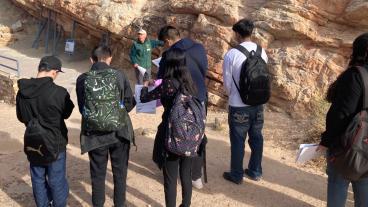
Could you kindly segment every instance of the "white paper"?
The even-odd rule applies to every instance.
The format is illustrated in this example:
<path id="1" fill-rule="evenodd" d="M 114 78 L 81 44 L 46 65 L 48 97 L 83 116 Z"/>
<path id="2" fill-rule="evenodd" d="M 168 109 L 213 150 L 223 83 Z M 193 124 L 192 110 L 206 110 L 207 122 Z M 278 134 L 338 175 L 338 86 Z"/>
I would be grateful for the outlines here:
<path id="1" fill-rule="evenodd" d="M 143 85 L 135 85 L 135 98 L 137 103 L 136 106 L 136 113 L 144 113 L 155 114 L 156 112 L 156 107 L 157 101 L 155 100 L 146 103 L 142 103 L 140 99 L 141 91 L 143 87 Z M 148 89 L 151 90 L 153 90 L 153 87 L 152 87 Z"/>
<path id="2" fill-rule="evenodd" d="M 138 70 L 139 70 L 142 76 L 144 76 L 147 70 L 144 68 L 140 66 L 138 66 Z"/>
<path id="3" fill-rule="evenodd" d="M 156 67 L 159 67 L 159 63 L 160 63 L 162 57 L 158 57 L 160 58 L 154 59 L 152 61 Z"/>
<path id="4" fill-rule="evenodd" d="M 303 164 L 308 161 L 319 157 L 323 155 L 323 152 L 317 152 L 316 149 L 318 148 L 318 144 L 301 144 L 299 148 L 298 155 L 297 153 L 296 163 Z"/>

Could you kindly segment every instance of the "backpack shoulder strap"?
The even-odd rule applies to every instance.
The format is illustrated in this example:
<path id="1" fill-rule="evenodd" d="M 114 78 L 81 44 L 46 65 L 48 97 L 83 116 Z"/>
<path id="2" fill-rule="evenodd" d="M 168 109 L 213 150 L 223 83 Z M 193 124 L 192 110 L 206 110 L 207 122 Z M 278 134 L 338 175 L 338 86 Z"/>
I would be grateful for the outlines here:
<path id="1" fill-rule="evenodd" d="M 246 48 L 239 44 L 240 45 L 238 45 L 234 48 L 238 50 L 241 52 L 248 58 L 250 54 L 250 53 Z"/>
<path id="2" fill-rule="evenodd" d="M 363 108 L 366 109 L 368 108 L 368 72 L 366 68 L 361 66 L 358 66 L 357 68 L 362 78 L 364 87 L 363 88 Z"/>
<path id="3" fill-rule="evenodd" d="M 256 54 L 260 56 L 262 56 L 262 47 L 257 44 Z"/>

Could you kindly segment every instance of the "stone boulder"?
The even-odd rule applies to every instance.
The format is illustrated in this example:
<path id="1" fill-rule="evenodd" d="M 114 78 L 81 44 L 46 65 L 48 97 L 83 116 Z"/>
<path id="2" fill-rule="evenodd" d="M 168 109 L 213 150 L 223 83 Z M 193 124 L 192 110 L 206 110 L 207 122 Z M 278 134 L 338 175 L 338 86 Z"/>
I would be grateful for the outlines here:
<path id="1" fill-rule="evenodd" d="M 240 18 L 252 18 L 255 22 L 254 41 L 263 46 L 268 53 L 270 70 L 273 76 L 273 89 L 270 104 L 276 108 L 280 108 L 291 114 L 301 116 L 310 115 L 316 105 L 315 101 L 321 99 L 329 85 L 346 67 L 351 51 L 351 45 L 354 38 L 368 29 L 368 15 L 366 11 L 368 4 L 365 0 L 227 0 L 220 1 L 212 0 L 82 0 L 11 0 L 35 16 L 47 16 L 47 8 L 58 12 L 58 21 L 64 28 L 65 32 L 70 32 L 72 20 L 76 20 L 79 24 L 82 32 L 91 38 L 80 38 L 87 42 L 101 38 L 102 33 L 106 32 L 110 33 L 115 56 L 115 64 L 127 69 L 131 68 L 128 56 L 131 43 L 135 36 L 136 30 L 140 27 L 145 27 L 153 39 L 160 27 L 166 24 L 170 24 L 179 28 L 184 36 L 188 36 L 204 44 L 207 51 L 209 63 L 209 70 L 207 76 L 207 83 L 210 93 L 209 97 L 211 104 L 221 107 L 225 107 L 227 98 L 222 85 L 222 62 L 224 54 L 235 44 L 231 27 Z M 155 56 L 158 56 L 161 51 L 156 51 Z"/>

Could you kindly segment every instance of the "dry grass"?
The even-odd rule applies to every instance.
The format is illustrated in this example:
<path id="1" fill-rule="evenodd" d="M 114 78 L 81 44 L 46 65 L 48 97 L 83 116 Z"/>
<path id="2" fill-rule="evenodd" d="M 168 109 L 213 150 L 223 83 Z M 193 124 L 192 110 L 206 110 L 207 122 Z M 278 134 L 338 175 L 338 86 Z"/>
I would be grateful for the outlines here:
<path id="1" fill-rule="evenodd" d="M 321 134 L 324 132 L 325 128 L 325 121 L 327 112 L 331 104 L 327 102 L 323 97 L 324 96 L 319 96 L 321 97 L 315 99 L 311 102 L 314 107 L 314 115 L 311 120 L 311 126 L 307 132 L 307 136 L 305 140 L 303 141 L 306 143 L 319 143 L 321 139 Z M 319 169 L 324 170 L 326 165 L 326 161 L 324 157 L 323 157 L 316 159 L 309 162 L 305 165 L 308 166 L 316 167 Z"/>

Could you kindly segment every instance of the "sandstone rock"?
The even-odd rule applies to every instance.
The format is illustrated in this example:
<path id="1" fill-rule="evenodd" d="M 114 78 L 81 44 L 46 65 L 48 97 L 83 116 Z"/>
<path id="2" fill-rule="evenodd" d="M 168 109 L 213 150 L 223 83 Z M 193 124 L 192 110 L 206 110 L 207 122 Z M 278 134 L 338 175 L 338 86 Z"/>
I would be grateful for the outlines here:
<path id="1" fill-rule="evenodd" d="M 354 38 L 368 29 L 368 3 L 363 0 L 280 0 L 274 1 L 260 0 L 155 0 L 18 0 L 11 0 L 34 15 L 47 15 L 47 8 L 53 8 L 59 12 L 58 21 L 63 26 L 65 31 L 70 32 L 72 19 L 77 20 L 80 24 L 80 42 L 95 44 L 104 32 L 109 31 L 111 35 L 114 54 L 114 64 L 126 70 L 134 78 L 128 58 L 129 49 L 138 27 L 146 27 L 150 37 L 155 38 L 160 27 L 166 24 L 174 25 L 180 29 L 183 36 L 188 36 L 204 44 L 208 54 L 209 67 L 207 84 L 210 92 L 209 99 L 211 104 L 220 107 L 225 107 L 227 102 L 225 93 L 222 88 L 222 58 L 229 48 L 235 44 L 231 27 L 239 18 L 248 17 L 255 20 L 254 40 L 265 48 L 268 54 L 270 71 L 273 75 L 273 89 L 270 104 L 275 108 L 280 108 L 290 113 L 303 115 L 310 114 L 314 107 L 312 100 L 323 95 L 329 85 L 346 66 L 351 52 L 351 45 Z"/>
<path id="2" fill-rule="evenodd" d="M 171 11 L 175 13 L 196 14 L 205 14 L 213 17 L 218 19 L 224 23 L 230 25 L 236 22 L 238 18 L 238 6 L 240 1 L 227 0 L 223 1 L 213 0 L 169 0 L 169 7 Z"/>
<path id="3" fill-rule="evenodd" d="M 15 104 L 15 96 L 16 92 L 14 89 L 14 80 L 15 82 L 17 81 L 12 79 L 12 78 L 7 75 L 3 73 L 0 73 L 0 99 L 3 103 L 14 104 Z"/>

